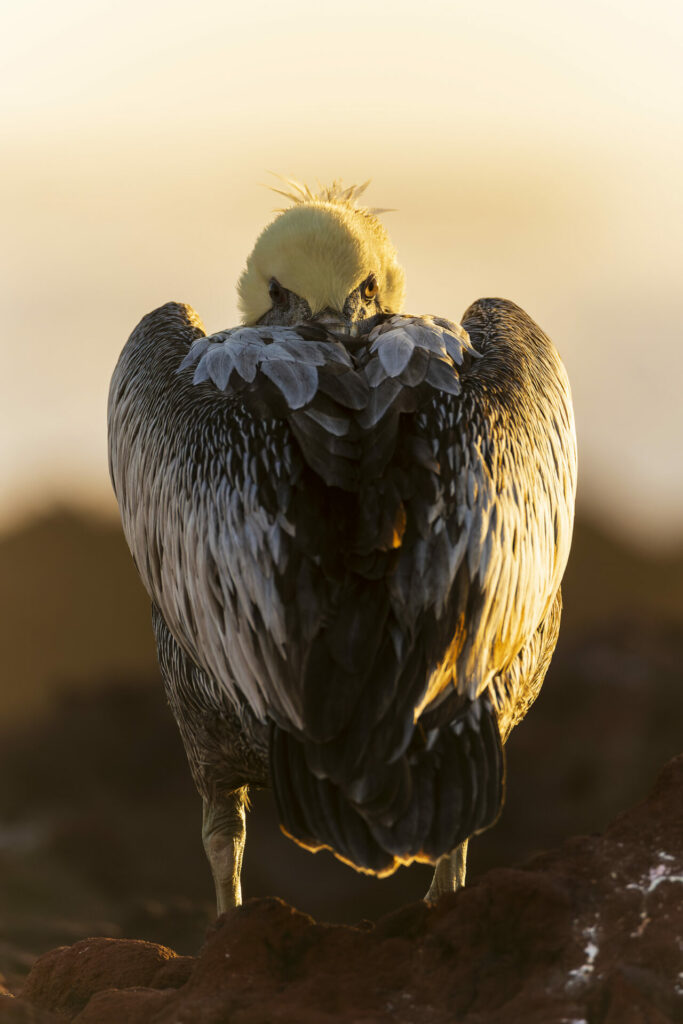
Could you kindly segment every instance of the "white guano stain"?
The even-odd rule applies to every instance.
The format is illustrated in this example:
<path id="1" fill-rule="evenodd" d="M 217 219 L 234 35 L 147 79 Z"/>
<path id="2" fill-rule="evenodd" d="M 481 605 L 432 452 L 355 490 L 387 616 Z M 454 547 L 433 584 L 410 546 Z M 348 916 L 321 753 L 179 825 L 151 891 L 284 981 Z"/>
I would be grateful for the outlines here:
<path id="1" fill-rule="evenodd" d="M 586 942 L 584 947 L 585 961 L 582 965 L 570 971 L 566 987 L 569 990 L 585 985 L 590 979 L 593 973 L 595 961 L 599 951 L 599 947 L 597 943 L 597 918 L 593 924 L 583 930 L 583 937 Z"/>
<path id="2" fill-rule="evenodd" d="M 658 886 L 664 882 L 683 884 L 683 875 L 675 874 L 670 873 L 670 868 L 667 863 L 660 863 L 655 866 L 650 868 L 647 874 L 642 876 L 638 882 L 629 883 L 626 887 L 629 890 L 639 891 L 645 895 L 652 893 Z"/>

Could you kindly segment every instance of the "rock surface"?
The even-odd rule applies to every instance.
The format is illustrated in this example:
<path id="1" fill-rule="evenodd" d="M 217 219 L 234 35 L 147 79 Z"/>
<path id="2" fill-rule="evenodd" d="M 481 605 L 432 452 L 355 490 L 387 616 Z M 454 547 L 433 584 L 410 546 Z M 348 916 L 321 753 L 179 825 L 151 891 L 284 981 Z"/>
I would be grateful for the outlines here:
<path id="1" fill-rule="evenodd" d="M 683 1019 L 683 762 L 683 755 L 668 763 L 649 798 L 616 819 L 602 836 L 576 838 L 516 869 L 494 869 L 461 892 L 443 898 L 436 906 L 412 903 L 370 925 L 323 925 L 276 899 L 254 899 L 218 919 L 198 957 L 177 956 L 171 949 L 148 942 L 99 937 L 54 950 L 37 959 L 18 998 L 0 995 L 0 1021 L 73 1021 L 79 1024 L 170 1024 L 178 1022 L 249 1024 L 329 1024 L 333 1022 L 429 1024 L 561 1024 L 665 1024 Z"/>

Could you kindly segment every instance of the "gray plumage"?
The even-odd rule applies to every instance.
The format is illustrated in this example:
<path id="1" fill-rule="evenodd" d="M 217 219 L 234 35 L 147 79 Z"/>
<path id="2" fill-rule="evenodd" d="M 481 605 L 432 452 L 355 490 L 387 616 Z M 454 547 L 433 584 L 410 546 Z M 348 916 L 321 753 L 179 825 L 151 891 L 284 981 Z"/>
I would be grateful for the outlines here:
<path id="1" fill-rule="evenodd" d="M 440 862 L 430 897 L 462 878 L 467 837 L 495 821 L 503 798 L 502 743 L 536 697 L 556 642 L 561 604 L 559 586 L 570 547 L 577 457 L 568 382 L 557 352 L 539 328 L 514 303 L 488 298 L 469 307 L 461 326 L 442 319 L 370 312 L 353 336 L 311 318 L 298 325 L 265 322 L 207 337 L 195 312 L 172 302 L 145 317 L 126 344 L 112 379 L 109 407 L 110 465 L 127 541 L 154 606 L 154 625 L 164 680 L 205 808 L 204 838 L 216 881 L 219 909 L 238 901 L 245 786 L 273 784 L 285 832 L 310 849 L 325 847 L 356 867 L 382 876 L 413 860 Z"/>

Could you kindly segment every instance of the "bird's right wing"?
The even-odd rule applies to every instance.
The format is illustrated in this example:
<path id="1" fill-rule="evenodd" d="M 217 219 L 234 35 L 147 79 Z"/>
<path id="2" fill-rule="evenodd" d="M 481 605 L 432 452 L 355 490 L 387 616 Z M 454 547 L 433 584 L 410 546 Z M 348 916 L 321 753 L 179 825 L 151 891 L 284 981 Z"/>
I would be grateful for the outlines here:
<path id="1" fill-rule="evenodd" d="M 455 388 L 439 387 L 421 403 L 410 425 L 410 437 L 402 442 L 423 455 L 413 458 L 416 485 L 405 506 L 414 526 L 410 537 L 406 536 L 391 582 L 392 604 L 408 635 L 427 623 L 437 636 L 430 681 L 415 714 L 455 689 L 474 701 L 511 664 L 549 614 L 565 568 L 571 543 L 576 485 L 576 441 L 568 376 L 553 345 L 528 315 L 512 302 L 490 298 L 471 305 L 462 320 L 474 357 L 450 376 Z"/>

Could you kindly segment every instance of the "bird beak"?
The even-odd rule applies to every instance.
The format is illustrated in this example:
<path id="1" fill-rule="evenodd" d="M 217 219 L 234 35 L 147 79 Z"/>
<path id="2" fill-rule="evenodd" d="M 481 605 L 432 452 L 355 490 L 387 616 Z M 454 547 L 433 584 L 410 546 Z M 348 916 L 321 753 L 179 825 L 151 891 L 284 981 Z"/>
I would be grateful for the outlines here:
<path id="1" fill-rule="evenodd" d="M 367 335 L 374 326 L 387 317 L 383 313 L 368 318 L 357 320 L 350 320 L 332 309 L 327 309 L 312 318 L 313 322 L 323 325 L 326 329 L 333 333 L 355 339 Z"/>
<path id="2" fill-rule="evenodd" d="M 323 326 L 332 333 L 347 335 L 352 337 L 356 336 L 357 330 L 354 334 L 354 324 L 340 314 L 332 310 L 327 309 L 312 318 L 314 322 Z"/>

